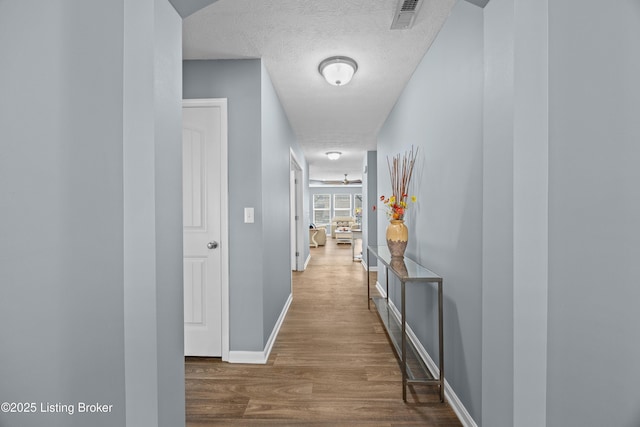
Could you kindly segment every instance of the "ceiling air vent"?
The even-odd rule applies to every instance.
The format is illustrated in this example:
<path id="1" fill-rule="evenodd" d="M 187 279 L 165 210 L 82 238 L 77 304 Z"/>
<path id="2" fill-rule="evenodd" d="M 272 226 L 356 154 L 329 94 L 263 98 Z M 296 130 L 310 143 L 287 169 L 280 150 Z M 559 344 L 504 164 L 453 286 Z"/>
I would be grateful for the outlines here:
<path id="1" fill-rule="evenodd" d="M 397 29 L 406 29 L 411 28 L 414 22 L 417 13 L 419 8 L 422 3 L 422 0 L 398 0 L 398 3 L 394 17 L 391 27 L 392 30 Z"/>

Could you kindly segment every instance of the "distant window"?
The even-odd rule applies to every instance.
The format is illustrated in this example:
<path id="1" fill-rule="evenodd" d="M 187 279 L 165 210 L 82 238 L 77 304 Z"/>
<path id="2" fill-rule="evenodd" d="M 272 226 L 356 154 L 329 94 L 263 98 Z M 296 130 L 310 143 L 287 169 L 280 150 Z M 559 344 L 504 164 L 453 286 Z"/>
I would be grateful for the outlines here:
<path id="1" fill-rule="evenodd" d="M 313 221 L 316 227 L 320 227 L 329 225 L 331 221 L 331 205 L 330 207 L 331 198 L 330 194 L 315 194 L 313 197 Z"/>
<path id="2" fill-rule="evenodd" d="M 351 195 L 349 194 L 334 194 L 334 207 L 333 211 L 334 213 L 334 217 L 340 216 L 344 216 L 348 217 L 352 216 Z"/>
<path id="3" fill-rule="evenodd" d="M 353 216 L 356 217 L 358 223 L 360 222 L 362 215 L 362 208 L 363 206 L 362 199 L 363 201 L 362 194 L 355 194 L 354 197 L 354 203 Z"/>

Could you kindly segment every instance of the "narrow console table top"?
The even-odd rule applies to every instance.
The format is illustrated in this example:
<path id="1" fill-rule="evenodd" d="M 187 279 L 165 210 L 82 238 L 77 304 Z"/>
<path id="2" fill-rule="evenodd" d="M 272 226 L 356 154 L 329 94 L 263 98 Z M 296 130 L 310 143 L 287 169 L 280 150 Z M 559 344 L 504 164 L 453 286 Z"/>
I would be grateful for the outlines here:
<path id="1" fill-rule="evenodd" d="M 442 283 L 442 277 L 433 272 L 425 267 L 406 257 L 397 259 L 392 257 L 386 244 L 381 246 L 368 246 L 368 250 L 398 277 L 401 281 L 408 282 L 417 282 Z"/>

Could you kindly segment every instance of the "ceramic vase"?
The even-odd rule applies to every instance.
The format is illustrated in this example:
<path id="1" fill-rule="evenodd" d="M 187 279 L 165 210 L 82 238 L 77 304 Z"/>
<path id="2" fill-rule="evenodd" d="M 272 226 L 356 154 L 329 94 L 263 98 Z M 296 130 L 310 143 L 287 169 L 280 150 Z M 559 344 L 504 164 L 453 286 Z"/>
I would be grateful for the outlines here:
<path id="1" fill-rule="evenodd" d="M 408 230 L 403 220 L 391 220 L 386 231 L 386 235 L 387 245 L 392 256 L 393 257 L 404 257 L 404 253 L 408 242 Z"/>

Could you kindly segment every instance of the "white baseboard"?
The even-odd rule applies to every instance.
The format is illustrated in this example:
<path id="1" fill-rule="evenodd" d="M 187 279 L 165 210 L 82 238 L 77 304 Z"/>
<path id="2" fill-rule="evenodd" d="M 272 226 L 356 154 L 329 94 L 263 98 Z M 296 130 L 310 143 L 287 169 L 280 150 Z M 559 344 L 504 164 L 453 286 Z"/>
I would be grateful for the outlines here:
<path id="1" fill-rule="evenodd" d="M 293 295 L 290 294 L 280 315 L 265 347 L 264 351 L 229 351 L 229 363 L 248 364 L 266 364 L 271 352 L 276 339 L 293 299 Z"/>
<path id="2" fill-rule="evenodd" d="M 307 270 L 306 269 L 311 259 L 311 254 L 309 253 L 304 264 L 303 269 L 303 270 Z"/>
<path id="3" fill-rule="evenodd" d="M 448 402 L 460 420 L 464 427 L 477 427 L 477 424 L 470 415 L 448 382 L 445 376 L 445 396 Z M 437 377 L 440 371 L 438 366 L 423 346 L 409 325 L 407 323 L 406 328 L 407 336 L 416 349 L 419 355 L 432 373 Z M 400 320 L 400 312 L 390 299 L 389 306 L 390 310 L 399 322 Z M 385 290 L 379 282 L 376 282 L 376 288 L 383 298 L 387 296 Z"/>
<path id="4" fill-rule="evenodd" d="M 377 280 L 376 283 L 376 288 L 380 294 L 382 298 L 386 298 L 386 290 Z"/>
<path id="5" fill-rule="evenodd" d="M 361 263 L 364 269 L 370 271 L 378 271 L 378 267 L 376 266 L 370 267 L 370 269 L 369 269 L 367 264 L 364 258 L 361 261 Z"/>
<path id="6" fill-rule="evenodd" d="M 266 364 L 266 359 L 264 351 L 233 351 L 229 351 L 229 356 L 228 363 L 241 364 Z"/>

